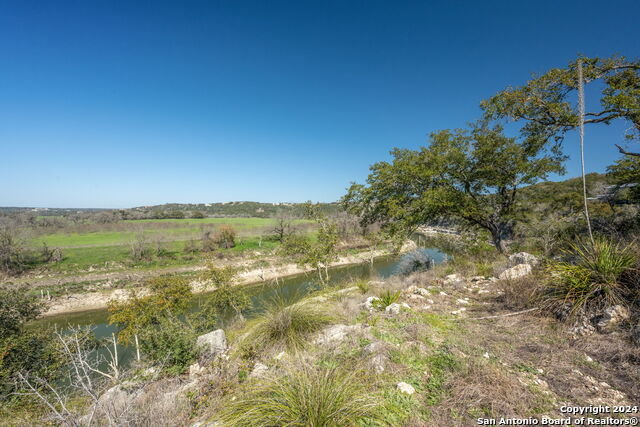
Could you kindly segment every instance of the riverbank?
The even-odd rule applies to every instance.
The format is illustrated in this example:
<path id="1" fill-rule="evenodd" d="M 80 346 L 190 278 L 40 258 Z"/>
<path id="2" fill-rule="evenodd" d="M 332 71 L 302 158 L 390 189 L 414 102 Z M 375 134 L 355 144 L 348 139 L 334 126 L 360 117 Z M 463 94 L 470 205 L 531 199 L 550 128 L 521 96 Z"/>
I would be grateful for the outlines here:
<path id="1" fill-rule="evenodd" d="M 132 290 L 131 288 L 122 288 L 120 289 L 107 289 L 90 292 L 73 293 L 53 298 L 48 304 L 47 311 L 42 315 L 45 317 L 103 309 L 107 307 L 109 301 L 114 300 L 122 301 L 128 299 Z M 277 280 L 314 271 L 310 268 L 302 268 L 294 263 L 286 263 L 279 265 L 271 265 L 267 267 L 251 268 L 240 271 L 236 285 L 249 285 L 262 282 Z M 377 258 L 390 255 L 392 251 L 385 249 L 366 251 L 339 257 L 336 261 L 330 264 L 330 268 L 370 262 L 372 258 Z M 194 293 L 199 294 L 209 292 L 213 290 L 198 279 L 193 279 L 190 284 Z M 181 273 L 190 273 L 202 270 L 204 266 L 197 266 L 187 270 L 182 270 Z M 231 265 L 241 269 L 246 268 L 246 261 L 243 260 Z M 405 252 L 412 249 L 414 245 L 404 245 L 400 252 Z M 143 287 L 135 287 L 136 291 L 144 295 L 147 290 Z"/>

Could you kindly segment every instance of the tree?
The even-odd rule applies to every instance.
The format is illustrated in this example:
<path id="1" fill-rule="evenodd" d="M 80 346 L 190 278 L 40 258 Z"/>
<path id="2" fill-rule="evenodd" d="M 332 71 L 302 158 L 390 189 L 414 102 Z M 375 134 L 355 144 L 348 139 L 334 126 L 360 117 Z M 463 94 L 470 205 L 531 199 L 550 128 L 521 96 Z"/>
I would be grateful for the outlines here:
<path id="1" fill-rule="evenodd" d="M 109 323 L 120 326 L 119 339 L 126 344 L 134 339 L 138 356 L 140 360 L 138 336 L 145 329 L 160 323 L 163 318 L 178 316 L 185 313 L 192 296 L 191 287 L 186 279 L 176 276 L 165 275 L 152 278 L 147 281 L 147 286 L 150 294 L 143 296 L 133 293 L 127 301 L 109 301 L 108 308 L 110 314 Z"/>
<path id="2" fill-rule="evenodd" d="M 565 68 L 552 69 L 540 76 L 535 77 L 524 86 L 505 89 L 481 104 L 487 118 L 493 119 L 504 118 L 515 120 L 523 120 L 527 122 L 522 129 L 524 136 L 537 139 L 541 137 L 547 140 L 554 139 L 557 143 L 562 140 L 566 132 L 579 126 L 579 115 L 578 106 L 573 102 L 579 86 L 578 69 L 578 61 L 582 62 L 585 82 L 589 84 L 595 81 L 601 81 L 603 85 L 600 101 L 600 108 L 584 113 L 584 124 L 610 123 L 614 120 L 621 119 L 631 123 L 627 136 L 630 140 L 640 138 L 640 60 L 629 61 L 624 57 L 613 57 L 609 58 L 593 58 L 581 57 L 571 63 Z M 630 153 L 618 146 L 622 154 L 640 155 L 640 153 Z"/>
<path id="3" fill-rule="evenodd" d="M 215 287 L 215 290 L 212 292 L 208 302 L 208 309 L 216 313 L 220 316 L 226 310 L 231 308 L 240 319 L 243 319 L 242 311 L 250 308 L 252 304 L 250 298 L 244 290 L 238 287 L 233 285 L 238 273 L 236 269 L 230 266 L 218 267 L 212 262 L 208 262 L 207 267 L 201 275 L 201 279 L 205 282 Z"/>
<path id="4" fill-rule="evenodd" d="M 396 148 L 391 151 L 393 162 L 378 162 L 370 168 L 371 172 L 367 179 L 367 185 L 353 184 L 341 201 L 345 207 L 361 217 L 363 225 L 379 222 L 393 234 L 412 232 L 416 227 L 446 216 L 463 224 L 488 231 L 497 250 L 502 253 L 506 250 L 504 239 L 510 236 L 514 223 L 520 216 L 515 204 L 519 188 L 545 179 L 550 172 L 562 172 L 562 157 L 558 152 L 546 150 L 545 145 L 529 141 L 519 142 L 504 135 L 500 126 L 491 128 L 481 122 L 470 130 L 445 130 L 431 134 L 429 147 L 423 147 L 418 151 Z"/>
<path id="5" fill-rule="evenodd" d="M 616 190 L 614 193 L 622 192 L 623 193 L 627 193 L 629 200 L 636 201 L 640 201 L 640 158 L 636 156 L 625 156 L 615 162 L 615 164 L 608 167 L 607 170 L 611 179 L 616 186 Z"/>
<path id="6" fill-rule="evenodd" d="M 320 211 L 320 205 L 307 202 L 305 206 L 307 218 L 314 220 L 318 226 L 317 240 L 313 241 L 305 236 L 291 235 L 286 238 L 283 245 L 282 250 L 285 255 L 292 256 L 296 259 L 297 264 L 302 267 L 310 267 L 317 271 L 321 283 L 326 283 L 329 279 L 328 268 L 331 263 L 337 259 L 337 253 L 336 248 L 339 240 L 337 228 L 336 224 Z"/>
<path id="7" fill-rule="evenodd" d="M 285 211 L 279 210 L 276 215 L 275 219 L 275 223 L 274 227 L 272 231 L 274 236 L 277 241 L 282 243 L 286 238 L 295 232 L 293 224 L 293 220 L 292 216 Z"/>
<path id="8" fill-rule="evenodd" d="M 36 318 L 41 312 L 44 306 L 37 298 L 28 294 L 26 288 L 0 288 L 0 400 L 12 398 L 11 394 L 18 390 L 16 379 L 20 372 L 29 371 L 38 376 L 50 380 L 58 380 L 62 372 L 63 361 L 60 356 L 57 345 L 48 330 L 40 328 L 25 328 L 26 323 Z"/>

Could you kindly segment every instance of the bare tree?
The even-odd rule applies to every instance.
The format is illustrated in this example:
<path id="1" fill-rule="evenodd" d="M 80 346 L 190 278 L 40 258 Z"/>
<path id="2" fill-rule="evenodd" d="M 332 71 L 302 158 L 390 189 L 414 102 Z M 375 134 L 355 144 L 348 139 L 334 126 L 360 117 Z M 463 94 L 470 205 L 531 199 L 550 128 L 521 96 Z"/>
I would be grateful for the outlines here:
<path id="1" fill-rule="evenodd" d="M 293 218 L 288 212 L 284 211 L 278 211 L 275 218 L 275 223 L 274 227 L 272 231 L 277 241 L 282 242 L 289 236 L 295 232 L 295 229 L 293 223 Z"/>
<path id="2" fill-rule="evenodd" d="M 41 401 L 49 410 L 53 419 L 66 426 L 91 425 L 98 414 L 107 420 L 108 425 L 118 425 L 126 409 L 106 404 L 100 398 L 100 393 L 106 384 L 113 384 L 119 380 L 121 372 L 118 360 L 117 338 L 113 334 L 109 344 L 104 347 L 108 355 L 96 351 L 92 330 L 88 327 L 71 328 L 70 333 L 55 332 L 58 341 L 68 367 L 67 377 L 64 385 L 54 384 L 38 376 L 24 372 L 18 373 L 18 381 L 22 384 L 23 394 L 32 395 Z M 81 416 L 70 408 L 69 402 L 71 397 L 83 396 L 89 399 L 91 406 L 88 414 Z M 104 365 L 108 369 L 100 369 Z"/>

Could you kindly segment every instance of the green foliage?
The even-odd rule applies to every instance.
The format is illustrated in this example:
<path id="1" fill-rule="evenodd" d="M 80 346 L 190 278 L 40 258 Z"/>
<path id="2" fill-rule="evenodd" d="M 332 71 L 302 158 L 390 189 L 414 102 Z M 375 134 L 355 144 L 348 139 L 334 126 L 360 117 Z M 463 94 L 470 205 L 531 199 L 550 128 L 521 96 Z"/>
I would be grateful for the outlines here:
<path id="1" fill-rule="evenodd" d="M 209 298 L 207 304 L 215 313 L 221 314 L 230 308 L 233 309 L 237 316 L 242 317 L 242 312 L 250 308 L 252 304 L 250 299 L 246 292 L 240 287 L 233 284 L 238 273 L 237 269 L 230 266 L 218 267 L 211 260 L 207 265 L 207 267 L 201 275 L 202 280 L 215 287 Z"/>
<path id="2" fill-rule="evenodd" d="M 304 345 L 309 334 L 315 332 L 332 323 L 334 319 L 321 307 L 314 306 L 309 303 L 301 302 L 290 305 L 280 296 L 276 296 L 267 304 L 265 312 L 258 317 L 243 342 L 243 347 L 258 350 L 270 347 L 300 348 Z"/>
<path id="3" fill-rule="evenodd" d="M 235 229 L 230 225 L 224 225 L 215 231 L 213 237 L 213 241 L 217 244 L 219 248 L 226 249 L 233 248 L 235 245 L 235 241 L 237 233 Z"/>
<path id="4" fill-rule="evenodd" d="M 285 237 L 281 251 L 286 256 L 294 257 L 297 264 L 303 268 L 310 267 L 317 271 L 320 279 L 320 283 L 327 283 L 329 279 L 328 272 L 329 265 L 338 258 L 336 249 L 339 239 L 337 228 L 336 224 L 325 216 L 321 211 L 318 205 L 307 203 L 307 217 L 315 221 L 318 226 L 317 238 L 314 242 L 309 237 L 294 234 Z"/>
<path id="5" fill-rule="evenodd" d="M 286 367 L 281 377 L 273 375 L 248 385 L 244 394 L 229 403 L 223 410 L 220 420 L 224 426 L 273 426 L 277 425 L 326 427 L 333 426 L 351 426 L 363 421 L 380 421 L 379 415 L 380 397 L 367 389 L 364 373 L 357 370 L 348 371 L 333 367 L 319 367 L 301 363 Z"/>
<path id="6" fill-rule="evenodd" d="M 553 264 L 549 267 L 552 278 L 546 289 L 548 303 L 554 303 L 561 302 L 570 304 L 572 314 L 592 306 L 607 306 L 623 302 L 625 297 L 634 291 L 629 286 L 637 286 L 633 280 L 630 284 L 626 279 L 628 274 L 635 270 L 636 262 L 631 246 L 624 246 L 609 239 L 600 237 L 595 240 L 594 247 L 589 243 L 572 244 L 566 254 L 570 260 Z"/>
<path id="7" fill-rule="evenodd" d="M 373 300 L 373 306 L 380 309 L 384 309 L 388 306 L 398 301 L 401 295 L 400 290 L 393 292 L 390 290 L 386 290 L 381 294 L 379 295 L 378 300 Z"/>
<path id="8" fill-rule="evenodd" d="M 160 322 L 160 320 L 168 316 L 177 316 L 185 313 L 192 296 L 190 285 L 186 279 L 178 276 L 165 275 L 152 278 L 147 281 L 150 294 L 143 297 L 133 292 L 127 301 L 109 301 L 108 308 L 110 315 L 109 324 L 115 324 L 120 328 L 119 339 L 125 343 L 129 343 L 134 336 L 140 333 L 143 329 Z"/>
<path id="9" fill-rule="evenodd" d="M 45 305 L 35 296 L 29 295 L 28 290 L 24 287 L 4 287 L 0 289 L 0 342 L 12 335 L 18 334 L 25 323 L 38 317 Z"/>
<path id="10" fill-rule="evenodd" d="M 614 183 L 619 187 L 630 186 L 625 192 L 624 189 L 622 197 L 635 202 L 640 201 L 640 157 L 632 156 L 626 156 L 616 161 L 614 165 L 612 165 L 607 168 Z"/>
<path id="11" fill-rule="evenodd" d="M 46 380 L 55 380 L 61 373 L 60 368 L 64 364 L 52 333 L 48 330 L 36 329 L 25 329 L 25 324 L 29 321 L 34 319 L 42 312 L 43 304 L 34 297 L 29 296 L 25 288 L 0 288 L 0 396 L 12 399 L 11 393 L 18 391 L 15 381 L 15 375 L 19 372 L 24 372 L 28 371 Z"/>
<path id="12" fill-rule="evenodd" d="M 368 281 L 369 280 L 363 279 L 359 280 L 354 284 L 358 287 L 358 288 L 362 294 L 366 294 L 370 289 L 371 287 Z"/>
<path id="13" fill-rule="evenodd" d="M 386 228 L 397 232 L 410 231 L 421 225 L 440 220 L 444 216 L 471 227 L 482 228 L 490 233 L 494 244 L 499 251 L 505 251 L 503 240 L 511 234 L 514 222 L 522 219 L 522 213 L 514 209 L 518 191 L 522 186 L 532 184 L 547 177 L 550 172 L 563 172 L 561 164 L 563 157 L 556 151 L 547 151 L 544 145 L 528 142 L 522 143 L 503 135 L 502 128 L 479 124 L 469 131 L 461 130 L 452 131 L 446 130 L 431 134 L 430 145 L 418 151 L 397 148 L 392 151 L 393 161 L 375 163 L 365 185 L 353 184 L 341 202 L 353 213 L 361 216 L 364 224 L 382 222 Z"/>
<path id="14" fill-rule="evenodd" d="M 537 140 L 553 138 L 557 141 L 561 140 L 568 131 L 577 127 L 579 122 L 579 114 L 577 106 L 573 105 L 571 97 L 576 93 L 578 85 L 578 70 L 577 60 L 568 64 L 567 68 L 555 68 L 542 75 L 535 77 L 524 86 L 505 89 L 481 104 L 488 118 L 507 118 L 528 121 L 522 130 L 526 137 Z M 616 119 L 622 119 L 632 123 L 632 131 L 627 137 L 634 138 L 640 137 L 640 60 L 631 61 L 624 58 L 615 56 L 610 58 L 577 58 L 582 62 L 584 79 L 588 83 L 599 79 L 604 85 L 600 102 L 590 103 L 601 107 L 593 111 L 587 111 L 585 115 L 585 124 L 610 123 Z"/>
<path id="15" fill-rule="evenodd" d="M 197 334 L 195 328 L 191 324 L 173 316 L 168 316 L 162 318 L 156 323 L 143 329 L 140 334 L 141 349 L 146 358 L 164 367 L 166 372 L 176 375 L 181 373 L 197 358 L 198 354 L 196 346 Z"/>

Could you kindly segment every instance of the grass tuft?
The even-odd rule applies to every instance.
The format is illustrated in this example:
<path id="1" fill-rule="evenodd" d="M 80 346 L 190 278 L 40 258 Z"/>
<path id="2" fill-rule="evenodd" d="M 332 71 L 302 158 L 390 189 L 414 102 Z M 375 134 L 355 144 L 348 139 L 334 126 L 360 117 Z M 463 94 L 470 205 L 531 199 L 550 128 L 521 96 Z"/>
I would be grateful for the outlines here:
<path id="1" fill-rule="evenodd" d="M 379 420 L 378 409 L 381 403 L 380 397 L 368 389 L 363 378 L 363 373 L 356 370 L 349 371 L 336 367 L 322 367 L 300 363 L 288 366 L 282 375 L 271 375 L 248 385 L 243 395 L 232 401 L 223 409 L 220 419 L 223 426 L 313 426 L 317 427 L 330 426 L 349 426 L 365 420 L 371 421 Z"/>
<path id="2" fill-rule="evenodd" d="M 280 348 L 284 347 L 297 349 L 303 346 L 308 335 L 319 330 L 333 322 L 334 318 L 321 307 L 313 306 L 309 303 L 299 302 L 288 306 L 284 298 L 276 295 L 268 304 L 264 313 L 257 319 L 244 340 L 245 346 L 251 346 L 255 352 L 268 347 Z"/>
<path id="3" fill-rule="evenodd" d="M 630 245 L 625 246 L 605 238 L 598 238 L 593 246 L 589 243 L 574 243 L 566 253 L 570 262 L 559 262 L 550 266 L 552 281 L 547 285 L 546 290 L 547 304 L 552 305 L 559 303 L 569 304 L 572 315 L 592 307 L 604 307 L 616 304 L 622 303 L 627 292 L 625 280 L 625 276 L 634 270 L 636 262 Z"/>

